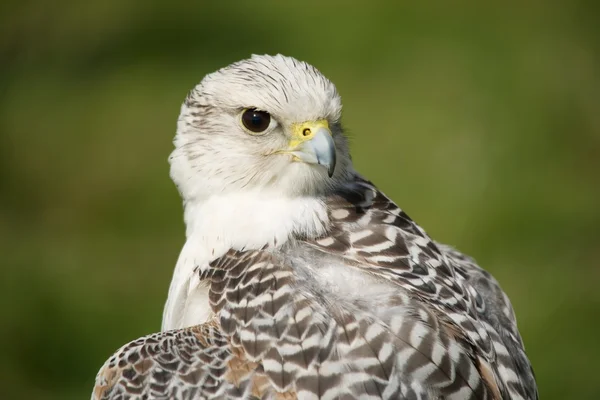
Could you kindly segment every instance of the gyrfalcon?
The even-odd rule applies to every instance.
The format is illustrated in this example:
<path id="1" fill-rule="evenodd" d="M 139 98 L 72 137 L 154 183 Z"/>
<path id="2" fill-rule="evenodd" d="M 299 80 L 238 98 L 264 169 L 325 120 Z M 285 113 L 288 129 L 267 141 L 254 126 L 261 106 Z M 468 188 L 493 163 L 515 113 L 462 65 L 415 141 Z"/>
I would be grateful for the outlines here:
<path id="1" fill-rule="evenodd" d="M 287 56 L 253 56 L 208 75 L 189 93 L 182 106 L 170 161 L 171 175 L 183 198 L 187 239 L 175 269 L 163 317 L 163 331 L 132 341 L 121 348 L 107 361 L 98 374 L 92 399 L 538 399 L 535 379 L 518 330 L 512 305 L 496 280 L 470 258 L 434 240 L 376 186 L 354 170 L 341 123 L 341 100 L 334 84 L 311 65 Z"/>

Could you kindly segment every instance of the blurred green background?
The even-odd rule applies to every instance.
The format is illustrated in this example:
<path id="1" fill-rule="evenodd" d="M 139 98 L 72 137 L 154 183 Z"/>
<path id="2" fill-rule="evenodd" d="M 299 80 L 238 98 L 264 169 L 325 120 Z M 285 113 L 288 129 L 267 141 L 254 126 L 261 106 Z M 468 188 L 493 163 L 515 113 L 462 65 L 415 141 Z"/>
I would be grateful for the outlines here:
<path id="1" fill-rule="evenodd" d="M 205 74 L 254 53 L 283 53 L 312 63 L 337 84 L 344 100 L 344 116 L 357 168 L 381 187 L 435 238 L 473 255 L 498 278 L 514 303 L 528 353 L 535 368 L 542 399 L 600 399 L 598 360 L 600 356 L 600 266 L 598 260 L 600 222 L 600 25 L 595 2 L 504 2 L 494 5 L 465 2 L 434 6 L 432 2 L 406 6 L 396 2 L 231 2 L 149 1 L 113 0 L 44 2 L 4 0 L 0 6 L 0 299 L 2 306 L 0 349 L 1 399 L 88 399 L 96 371 L 113 350 L 131 339 L 158 330 L 172 270 L 185 238 L 180 200 L 168 174 L 167 160 L 181 100 Z"/>

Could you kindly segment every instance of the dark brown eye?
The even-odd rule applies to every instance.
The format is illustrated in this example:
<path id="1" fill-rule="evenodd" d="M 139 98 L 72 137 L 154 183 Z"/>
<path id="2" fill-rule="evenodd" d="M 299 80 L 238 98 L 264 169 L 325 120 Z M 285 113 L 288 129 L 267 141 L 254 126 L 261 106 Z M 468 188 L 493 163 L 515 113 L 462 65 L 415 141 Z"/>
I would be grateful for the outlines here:
<path id="1" fill-rule="evenodd" d="M 271 117 L 269 113 L 263 111 L 259 111 L 255 109 L 246 109 L 242 114 L 241 119 L 243 124 L 245 128 L 252 132 L 257 133 L 264 132 L 270 125 L 271 121 Z"/>

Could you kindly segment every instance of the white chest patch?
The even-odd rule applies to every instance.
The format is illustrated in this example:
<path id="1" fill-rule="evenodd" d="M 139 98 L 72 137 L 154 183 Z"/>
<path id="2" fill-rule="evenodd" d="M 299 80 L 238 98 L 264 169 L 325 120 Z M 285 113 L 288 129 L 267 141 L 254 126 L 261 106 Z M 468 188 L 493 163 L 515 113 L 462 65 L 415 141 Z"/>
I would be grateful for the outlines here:
<path id="1" fill-rule="evenodd" d="M 188 203 L 185 210 L 186 233 L 187 239 L 176 265 L 163 315 L 162 330 L 176 329 L 205 322 L 209 318 L 211 312 L 208 302 L 208 288 L 204 283 L 199 281 L 196 270 L 206 268 L 211 261 L 223 255 L 230 249 L 243 250 L 260 249 L 266 245 L 279 246 L 285 243 L 293 234 L 314 237 L 324 234 L 328 221 L 326 206 L 320 201 L 311 197 L 281 198 L 279 194 L 262 191 L 220 195 L 214 195 L 198 204 Z"/>

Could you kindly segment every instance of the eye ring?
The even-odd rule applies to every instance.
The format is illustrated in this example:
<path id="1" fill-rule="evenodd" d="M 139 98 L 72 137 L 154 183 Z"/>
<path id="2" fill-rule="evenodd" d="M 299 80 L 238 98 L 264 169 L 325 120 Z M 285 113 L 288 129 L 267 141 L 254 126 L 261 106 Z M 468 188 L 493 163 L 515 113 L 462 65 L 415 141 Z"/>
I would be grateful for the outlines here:
<path id="1" fill-rule="evenodd" d="M 254 108 L 247 108 L 242 111 L 240 118 L 242 126 L 251 134 L 263 134 L 270 128 L 274 127 L 277 123 L 275 121 L 268 112 L 258 110 Z"/>

